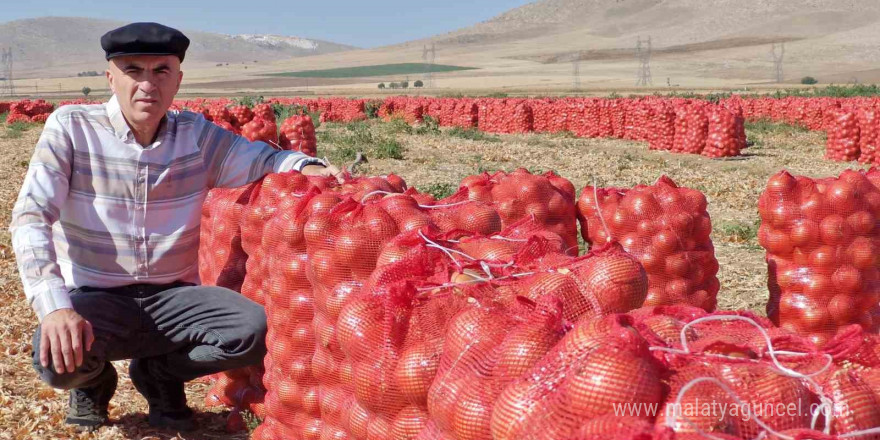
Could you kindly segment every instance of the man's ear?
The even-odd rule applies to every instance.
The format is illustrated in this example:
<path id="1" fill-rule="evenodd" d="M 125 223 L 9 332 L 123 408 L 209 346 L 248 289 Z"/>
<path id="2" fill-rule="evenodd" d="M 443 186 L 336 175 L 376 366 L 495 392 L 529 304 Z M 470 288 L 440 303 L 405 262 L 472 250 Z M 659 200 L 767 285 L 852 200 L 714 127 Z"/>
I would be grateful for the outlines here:
<path id="1" fill-rule="evenodd" d="M 110 89 L 113 94 L 115 94 L 114 81 L 114 77 L 110 67 L 105 71 L 105 77 L 107 78 Z"/>
<path id="2" fill-rule="evenodd" d="M 176 88 L 175 95 L 179 90 L 182 82 L 183 76 L 183 70 L 179 71 L 177 87 Z"/>

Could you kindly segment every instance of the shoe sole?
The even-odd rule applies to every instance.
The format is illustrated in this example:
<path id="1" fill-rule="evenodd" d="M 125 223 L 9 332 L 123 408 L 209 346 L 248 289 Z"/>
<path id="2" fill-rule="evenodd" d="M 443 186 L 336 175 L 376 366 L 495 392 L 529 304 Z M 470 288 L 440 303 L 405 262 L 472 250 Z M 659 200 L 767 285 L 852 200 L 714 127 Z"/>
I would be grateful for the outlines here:
<path id="1" fill-rule="evenodd" d="M 108 424 L 109 420 L 105 419 L 101 421 L 97 421 L 93 419 L 84 419 L 78 418 L 68 417 L 64 420 L 66 424 L 71 425 L 76 429 L 81 432 L 93 432 L 99 429 L 99 428 Z"/>

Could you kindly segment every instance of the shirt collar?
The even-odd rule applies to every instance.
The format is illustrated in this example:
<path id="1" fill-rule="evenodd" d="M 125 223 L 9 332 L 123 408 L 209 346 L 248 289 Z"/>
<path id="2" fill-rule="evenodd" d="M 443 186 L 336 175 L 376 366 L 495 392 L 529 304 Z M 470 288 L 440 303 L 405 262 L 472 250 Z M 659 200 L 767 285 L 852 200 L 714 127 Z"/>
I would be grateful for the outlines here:
<path id="1" fill-rule="evenodd" d="M 114 93 L 111 97 L 106 106 L 109 119 L 116 136 L 120 139 L 124 140 L 128 140 L 129 138 L 133 138 L 133 134 L 125 119 L 120 107 L 117 96 Z"/>
<path id="2" fill-rule="evenodd" d="M 118 97 L 114 94 L 106 104 L 107 113 L 112 127 L 116 136 L 123 141 L 129 141 L 136 142 L 133 134 L 122 112 L 118 101 Z M 155 144 L 161 142 L 164 137 L 168 127 L 169 112 L 166 112 L 166 116 L 161 121 L 157 132 Z M 148 148 L 151 146 L 144 146 Z"/>

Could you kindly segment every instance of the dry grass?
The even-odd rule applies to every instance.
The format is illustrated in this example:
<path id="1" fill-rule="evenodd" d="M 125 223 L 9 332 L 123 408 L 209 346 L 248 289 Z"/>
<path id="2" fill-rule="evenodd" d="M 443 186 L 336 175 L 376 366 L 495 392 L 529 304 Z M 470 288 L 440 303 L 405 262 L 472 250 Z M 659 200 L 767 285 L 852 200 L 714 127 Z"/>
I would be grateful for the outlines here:
<path id="1" fill-rule="evenodd" d="M 652 182 L 664 173 L 680 184 L 700 189 L 707 194 L 714 223 L 714 240 L 721 265 L 720 278 L 723 286 L 719 303 L 722 308 L 746 308 L 763 311 L 766 269 L 753 232 L 757 218 L 756 201 L 768 177 L 784 167 L 795 173 L 819 176 L 835 174 L 851 165 L 821 161 L 823 142 L 821 134 L 774 130 L 764 133 L 751 133 L 751 139 L 756 142 L 745 157 L 734 160 L 711 160 L 700 157 L 652 152 L 643 144 L 613 140 L 579 139 L 562 136 L 532 135 L 501 135 L 499 140 L 470 140 L 451 136 L 446 133 L 417 135 L 387 124 L 372 123 L 369 128 L 375 135 L 395 138 L 403 148 L 404 159 L 373 159 L 362 170 L 371 174 L 395 172 L 417 187 L 457 185 L 464 176 L 486 170 L 525 168 L 535 171 L 551 169 L 568 178 L 579 188 L 589 183 L 623 186 Z M 0 439 L 67 439 L 71 438 L 128 439 L 176 438 L 173 434 L 152 431 L 145 423 L 145 402 L 133 389 L 125 374 L 127 362 L 117 362 L 121 377 L 118 391 L 111 404 L 111 417 L 116 423 L 93 434 L 79 434 L 65 427 L 63 421 L 67 394 L 53 390 L 39 382 L 30 365 L 30 337 L 37 320 L 26 303 L 15 267 L 7 227 L 14 200 L 23 179 L 29 157 L 39 134 L 39 128 L 29 128 L 19 138 L 6 138 L 6 126 L 0 128 L 0 204 L 0 221 L 4 226 L 0 233 L 0 308 L 4 320 L 0 327 L 0 412 Z M 204 384 L 188 384 L 189 401 L 199 412 L 198 418 L 204 429 L 180 438 L 195 439 L 246 438 L 243 434 L 233 436 L 223 432 L 223 411 L 203 409 Z M 329 140 L 346 128 L 326 123 L 320 130 L 330 132 Z M 321 144 L 324 155 L 343 145 Z"/>

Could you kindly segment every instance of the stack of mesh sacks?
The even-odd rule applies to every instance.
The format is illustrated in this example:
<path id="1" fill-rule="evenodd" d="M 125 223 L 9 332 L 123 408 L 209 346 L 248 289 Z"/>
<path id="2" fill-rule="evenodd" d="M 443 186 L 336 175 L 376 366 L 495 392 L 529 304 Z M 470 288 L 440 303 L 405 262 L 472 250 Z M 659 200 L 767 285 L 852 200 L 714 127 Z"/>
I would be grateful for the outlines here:
<path id="1" fill-rule="evenodd" d="M 701 154 L 707 157 L 715 158 L 739 156 L 742 150 L 746 148 L 746 142 L 744 126 L 744 118 L 740 108 L 731 109 L 720 105 L 711 105 L 706 110 L 708 118 L 707 139 L 706 144 Z"/>
<path id="2" fill-rule="evenodd" d="M 296 342 L 311 345 L 311 357 L 301 355 L 308 349 L 281 343 L 276 336 L 292 326 L 288 315 L 283 319 L 270 318 L 269 356 L 266 362 L 266 419 L 254 438 L 347 438 L 368 439 L 432 437 L 453 429 L 467 438 L 468 433 L 488 432 L 490 420 L 466 402 L 483 403 L 483 412 L 491 408 L 505 382 L 516 378 L 561 337 L 567 316 L 601 315 L 619 306 L 629 310 L 639 306 L 646 292 L 646 277 L 638 264 L 615 245 L 579 259 L 565 255 L 563 239 L 527 220 L 496 234 L 438 230 L 411 195 L 397 195 L 360 202 L 344 200 L 324 216 L 311 217 L 304 225 L 309 260 L 306 276 L 312 285 L 314 306 L 311 339 Z M 486 388 L 468 389 L 471 400 L 450 400 L 443 383 L 475 382 Z M 349 232 L 368 227 L 387 232 L 360 237 L 353 249 Z M 478 260 L 473 256 L 497 242 L 504 243 L 508 251 L 496 250 L 489 259 Z M 310 241 L 308 232 L 316 222 L 328 225 L 319 241 Z M 480 373 L 472 370 L 476 358 L 492 359 L 491 371 Z M 319 264 L 323 258 L 347 260 L 347 266 Z M 429 221 L 419 228 L 407 230 L 405 226 L 418 224 L 412 217 Z M 457 420 L 452 427 L 441 420 L 444 414 Z M 298 359 L 297 367 L 290 372 L 283 366 Z M 522 356 L 523 350 L 532 350 L 531 356 Z M 269 316 L 276 312 L 269 301 Z M 435 209 L 461 209 L 460 205 Z"/>
<path id="3" fill-rule="evenodd" d="M 665 175 L 652 185 L 639 185 L 631 189 L 585 187 L 577 204 L 578 215 L 584 240 L 591 245 L 601 245 L 616 240 L 643 265 L 649 277 L 648 305 L 689 304 L 709 311 L 714 310 L 720 285 L 716 275 L 719 268 L 710 236 L 712 229 L 705 196 L 699 191 L 678 186 Z"/>
<path id="4" fill-rule="evenodd" d="M 241 292 L 250 299 L 265 306 L 267 292 L 262 287 L 254 285 L 255 276 L 261 274 L 263 269 L 263 253 L 259 251 L 262 244 L 262 229 L 275 213 L 278 207 L 286 207 L 283 201 L 289 202 L 311 190 L 370 191 L 377 189 L 401 191 L 405 185 L 402 180 L 393 175 L 380 179 L 358 179 L 340 188 L 332 178 L 314 177 L 307 178 L 297 173 L 271 174 L 261 181 L 244 187 L 232 189 L 215 189 L 209 192 L 203 207 L 199 260 L 200 275 L 203 285 L 216 285 Z M 210 377 L 214 382 L 205 399 L 206 406 L 224 405 L 233 408 L 230 418 L 239 417 L 238 409 L 249 409 L 260 417 L 264 414 L 262 406 L 264 391 L 262 384 L 263 370 L 261 365 L 217 374 Z"/>
<path id="5" fill-rule="evenodd" d="M 254 183 L 240 188 L 218 188 L 210 190 L 203 204 L 199 248 L 199 275 L 203 285 L 218 286 L 240 291 L 246 272 L 247 255 L 241 247 L 241 222 L 248 202 L 259 183 Z M 261 383 L 263 370 L 257 366 L 220 373 L 210 376 L 213 384 L 206 394 L 205 401 L 206 406 L 227 406 L 234 409 L 229 418 L 229 424 L 234 424 L 233 419 L 240 419 L 239 409 L 248 409 L 254 412 L 261 412 L 259 404 L 262 400 L 263 388 Z M 254 301 L 263 304 L 262 298 L 250 297 Z"/>
<path id="6" fill-rule="evenodd" d="M 859 324 L 869 331 L 876 331 L 880 322 L 880 272 L 877 262 L 879 233 L 876 220 L 880 217 L 880 172 L 873 170 L 869 172 L 846 170 L 839 177 L 814 180 L 803 176 L 794 176 L 784 171 L 771 177 L 758 203 L 762 222 L 758 236 L 760 244 L 767 250 L 769 301 L 767 307 L 768 316 L 781 327 L 806 335 L 819 345 L 833 337 L 839 328 L 849 324 Z"/>
<path id="7" fill-rule="evenodd" d="M 355 342 L 381 327 L 366 318 L 367 305 L 352 300 L 360 296 L 383 267 L 409 257 L 413 249 L 449 249 L 440 257 L 467 255 L 463 248 L 477 255 L 490 249 L 489 258 L 512 254 L 511 246 L 524 244 L 533 236 L 552 243 L 553 254 L 566 261 L 573 259 L 564 253 L 568 242 L 527 217 L 512 225 L 504 236 L 492 236 L 502 229 L 502 220 L 495 207 L 503 198 L 489 203 L 467 200 L 468 187 L 464 187 L 465 200 L 434 202 L 430 197 L 414 193 L 396 194 L 383 188 L 346 195 L 314 188 L 306 193 L 276 200 L 274 212 L 258 203 L 253 204 L 254 214 L 246 217 L 263 223 L 263 228 L 245 228 L 262 231 L 261 247 L 250 255 L 244 291 L 259 286 L 265 293 L 269 326 L 265 382 L 268 392 L 265 398 L 266 430 L 272 438 L 324 433 L 328 435 L 356 431 L 349 425 L 350 419 L 339 416 L 340 404 L 356 398 L 376 421 L 373 430 L 392 425 L 401 410 L 399 399 L 393 406 L 384 401 L 395 395 L 386 388 L 363 390 L 383 381 L 381 377 L 364 381 L 352 389 L 345 386 L 345 377 L 366 378 L 395 371 L 372 363 L 381 358 L 374 344 L 364 352 Z M 630 308 L 641 305 L 646 292 L 644 274 L 638 264 L 616 248 L 606 262 L 611 268 L 582 281 L 567 281 L 577 291 L 567 298 L 569 314 L 579 310 L 600 310 L 602 301 L 585 303 L 584 296 L 596 296 L 609 303 L 608 308 L 620 307 L 619 297 L 626 296 Z M 559 277 L 536 282 L 535 291 L 557 290 Z M 473 257 L 467 257 L 462 264 L 477 264 Z M 509 250 L 503 253 L 495 243 L 502 243 Z M 592 286 L 596 294 L 585 291 L 583 286 Z M 600 268 L 594 255 L 589 264 Z M 597 286 L 610 282 L 607 292 Z M 452 279 L 448 273 L 441 277 L 445 283 Z M 505 276 L 503 271 L 486 276 Z M 573 194 L 568 203 L 573 211 Z M 639 278 L 634 283 L 627 276 Z M 440 235 L 455 234 L 454 238 Z"/>
<path id="8" fill-rule="evenodd" d="M 528 99 L 505 99 L 486 98 L 477 100 L 478 110 L 478 128 L 482 131 L 492 133 L 525 133 L 533 131 L 533 113 Z"/>

